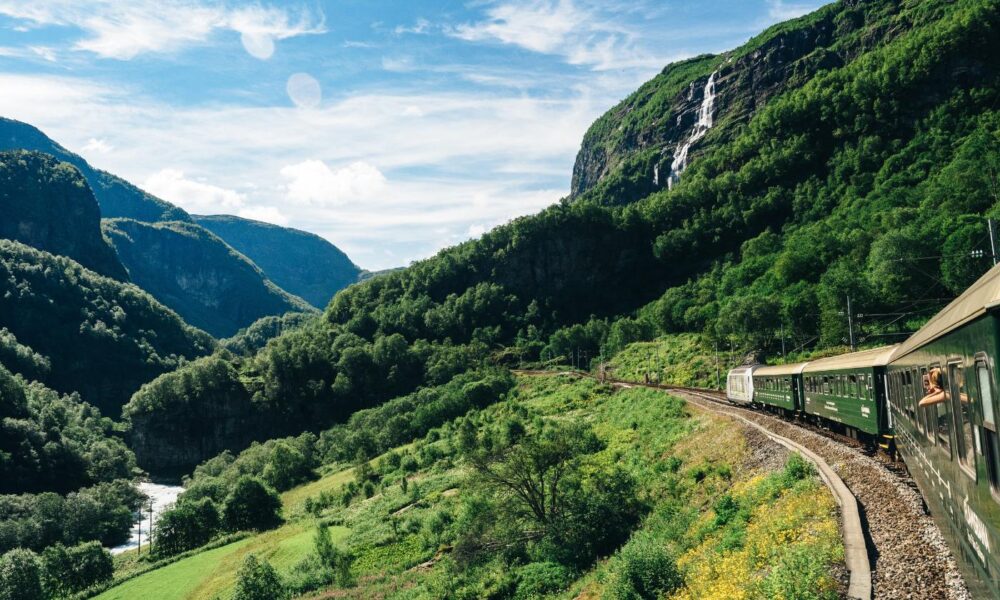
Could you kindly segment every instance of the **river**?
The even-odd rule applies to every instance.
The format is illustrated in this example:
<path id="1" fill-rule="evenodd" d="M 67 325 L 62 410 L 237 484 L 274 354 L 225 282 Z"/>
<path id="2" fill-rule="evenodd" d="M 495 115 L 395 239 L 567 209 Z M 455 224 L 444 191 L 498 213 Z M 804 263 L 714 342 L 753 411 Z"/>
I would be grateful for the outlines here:
<path id="1" fill-rule="evenodd" d="M 147 547 L 151 525 L 155 528 L 156 521 L 163 510 L 175 502 L 179 494 L 183 492 L 184 488 L 180 486 L 159 484 L 148 482 L 138 483 L 139 490 L 148 496 L 153 505 L 152 520 L 149 510 L 149 503 L 144 503 L 142 514 L 133 525 L 128 542 L 110 549 L 112 554 L 117 554 L 128 550 L 135 549 L 139 544 L 141 531 L 141 540 L 143 547 Z"/>

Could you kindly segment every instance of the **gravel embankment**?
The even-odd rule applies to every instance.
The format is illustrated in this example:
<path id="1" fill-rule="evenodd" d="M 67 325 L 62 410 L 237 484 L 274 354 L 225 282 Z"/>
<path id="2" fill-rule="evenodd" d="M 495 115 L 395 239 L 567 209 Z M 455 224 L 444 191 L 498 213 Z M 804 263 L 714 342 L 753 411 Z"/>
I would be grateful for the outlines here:
<path id="1" fill-rule="evenodd" d="M 752 420 L 779 435 L 795 441 L 816 453 L 834 469 L 858 499 L 867 533 L 872 570 L 873 598 L 880 599 L 939 600 L 945 598 L 952 600 L 972 600 L 954 559 L 937 526 L 926 512 L 922 501 L 913 487 L 899 474 L 892 472 L 877 460 L 866 455 L 862 451 L 770 415 L 736 407 L 722 406 L 681 391 L 672 391 L 693 403 L 718 412 L 731 412 Z M 750 428 L 744 428 L 750 440 Z"/>

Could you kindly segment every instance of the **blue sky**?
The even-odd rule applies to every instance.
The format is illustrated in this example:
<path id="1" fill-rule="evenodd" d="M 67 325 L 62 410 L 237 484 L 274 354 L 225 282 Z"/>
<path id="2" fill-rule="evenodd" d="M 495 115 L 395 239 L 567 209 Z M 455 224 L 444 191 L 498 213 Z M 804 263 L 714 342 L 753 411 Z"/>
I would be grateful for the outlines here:
<path id="1" fill-rule="evenodd" d="M 568 193 L 573 160 L 583 134 L 593 120 L 673 60 L 733 48 L 771 24 L 806 13 L 824 4 L 809 0 L 634 1 L 548 0 L 395 1 L 361 0 L 265 3 L 182 0 L 34 0 L 0 0 L 0 115 L 30 122 L 91 162 L 197 214 L 230 213 L 313 231 L 341 247 L 363 268 L 378 269 L 407 264 L 520 215 L 536 212 Z"/>

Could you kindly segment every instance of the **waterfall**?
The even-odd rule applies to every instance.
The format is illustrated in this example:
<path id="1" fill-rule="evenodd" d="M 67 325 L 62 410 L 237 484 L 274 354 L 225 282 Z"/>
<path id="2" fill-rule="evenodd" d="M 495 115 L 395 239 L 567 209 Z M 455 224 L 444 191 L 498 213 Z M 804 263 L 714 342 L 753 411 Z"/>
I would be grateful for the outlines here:
<path id="1" fill-rule="evenodd" d="M 670 173 L 667 179 L 668 188 L 672 188 L 673 183 L 677 182 L 682 171 L 687 167 L 688 153 L 691 146 L 705 136 L 713 124 L 713 111 L 716 94 L 715 87 L 715 81 L 718 71 L 711 74 L 704 88 L 702 102 L 698 112 L 698 119 L 689 137 L 678 149 L 671 164 Z"/>

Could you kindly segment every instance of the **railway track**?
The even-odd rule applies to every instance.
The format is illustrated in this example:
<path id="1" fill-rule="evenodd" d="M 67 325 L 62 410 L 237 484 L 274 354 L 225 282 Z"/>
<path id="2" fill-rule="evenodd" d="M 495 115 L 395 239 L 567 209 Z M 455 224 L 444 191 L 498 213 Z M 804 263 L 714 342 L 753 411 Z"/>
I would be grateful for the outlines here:
<path id="1" fill-rule="evenodd" d="M 898 599 L 942 599 L 965 600 L 971 598 L 952 554 L 905 470 L 888 458 L 852 439 L 815 426 L 728 403 L 721 392 L 690 387 L 649 384 L 605 378 L 603 382 L 630 387 L 645 387 L 679 395 L 703 409 L 725 414 L 744 425 L 758 430 L 777 443 L 799 453 L 814 463 L 840 506 L 845 548 L 845 561 L 850 572 L 848 595 L 852 598 Z M 587 372 L 515 371 L 527 375 L 561 373 L 598 379 Z"/>

